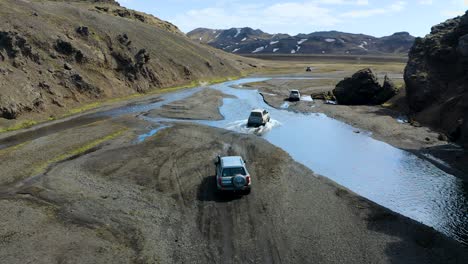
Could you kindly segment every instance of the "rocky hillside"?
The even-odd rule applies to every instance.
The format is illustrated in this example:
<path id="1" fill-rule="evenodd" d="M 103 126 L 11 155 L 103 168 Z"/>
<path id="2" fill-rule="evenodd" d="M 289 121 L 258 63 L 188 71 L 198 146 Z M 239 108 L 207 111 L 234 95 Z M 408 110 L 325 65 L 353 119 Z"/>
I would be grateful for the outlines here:
<path id="1" fill-rule="evenodd" d="M 334 31 L 322 32 L 317 32 L 309 34 L 300 34 L 295 36 L 291 36 L 286 34 L 278 34 L 272 35 L 259 30 L 254 30 L 250 28 L 234 28 L 226 30 L 216 30 L 203 28 L 199 28 L 188 33 L 187 36 L 194 40 L 232 53 L 243 54 L 332 54 L 407 54 L 414 41 L 414 37 L 406 32 L 396 33 L 390 36 L 379 38 L 367 35 L 359 34 L 354 34 Z"/>
<path id="2" fill-rule="evenodd" d="M 405 70 L 405 77 L 408 103 L 414 117 L 421 122 L 444 131 L 452 140 L 457 141 L 468 147 L 468 13 L 463 16 L 448 20 L 432 28 L 431 33 L 424 38 L 418 38 L 410 51 L 408 64 Z"/>
<path id="3" fill-rule="evenodd" d="M 0 8 L 0 127 L 11 124 L 10 120 L 20 118 L 34 118 L 38 115 L 54 117 L 87 103 L 114 97 L 119 97 L 165 87 L 189 84 L 201 80 L 211 80 L 240 75 L 242 70 L 247 70 L 253 67 L 251 60 L 237 57 L 192 41 L 179 31 L 176 26 L 149 15 L 124 8 L 113 0 L 63 1 L 35 1 L 1 0 Z"/>

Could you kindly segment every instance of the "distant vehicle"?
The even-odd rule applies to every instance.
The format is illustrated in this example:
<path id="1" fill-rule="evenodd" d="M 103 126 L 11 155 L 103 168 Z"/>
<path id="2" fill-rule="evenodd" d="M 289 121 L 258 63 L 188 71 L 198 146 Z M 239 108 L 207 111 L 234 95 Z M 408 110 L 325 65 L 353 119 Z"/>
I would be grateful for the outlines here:
<path id="1" fill-rule="evenodd" d="M 249 194 L 251 190 L 251 177 L 246 167 L 245 162 L 240 156 L 232 156 L 222 157 L 218 156 L 216 162 L 216 177 L 217 187 L 218 191 L 238 191 L 246 193 L 244 194 Z"/>
<path id="2" fill-rule="evenodd" d="M 291 90 L 289 96 L 289 101 L 300 101 L 301 95 L 299 91 L 297 90 Z"/>
<path id="3" fill-rule="evenodd" d="M 309 65 L 306 69 L 306 72 L 311 72 L 312 70 L 312 69 Z"/>
<path id="4" fill-rule="evenodd" d="M 248 119 L 247 126 L 250 127 L 258 127 L 264 125 L 270 121 L 270 113 L 263 109 L 254 109 L 256 110 L 252 110 Z"/>

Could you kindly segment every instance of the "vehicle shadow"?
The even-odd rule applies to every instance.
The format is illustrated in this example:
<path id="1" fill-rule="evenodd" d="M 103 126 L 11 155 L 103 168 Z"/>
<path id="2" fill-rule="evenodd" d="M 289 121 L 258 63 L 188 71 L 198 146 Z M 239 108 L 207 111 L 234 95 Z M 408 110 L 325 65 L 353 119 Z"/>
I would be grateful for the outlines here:
<path id="1" fill-rule="evenodd" d="M 221 202 L 229 202 L 240 199 L 244 196 L 240 193 L 228 192 L 218 192 L 216 184 L 216 176 L 210 176 L 204 178 L 198 188 L 197 197 L 198 201 L 211 201 L 223 203 Z"/>
<path id="2" fill-rule="evenodd" d="M 292 99 L 288 97 L 286 98 L 284 98 L 283 101 L 286 102 L 298 102 L 301 100 L 299 99 Z"/>

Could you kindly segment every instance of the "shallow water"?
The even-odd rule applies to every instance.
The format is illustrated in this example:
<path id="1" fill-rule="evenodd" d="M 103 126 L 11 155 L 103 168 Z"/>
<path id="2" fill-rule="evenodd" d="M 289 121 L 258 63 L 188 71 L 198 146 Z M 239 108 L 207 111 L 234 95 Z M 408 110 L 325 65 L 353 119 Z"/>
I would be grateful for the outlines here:
<path id="1" fill-rule="evenodd" d="M 160 131 L 162 130 L 170 127 L 170 125 L 161 125 L 160 127 L 153 129 L 148 132 L 144 134 L 139 135 L 137 139 L 137 143 L 140 143 L 146 140 L 147 138 L 152 136 L 156 134 Z"/>
<path id="2" fill-rule="evenodd" d="M 286 151 L 297 161 L 308 167 L 317 173 L 325 176 L 361 195 L 377 203 L 434 228 L 468 246 L 468 188 L 461 180 L 439 169 L 431 163 L 412 154 L 371 138 L 370 132 L 354 133 L 357 129 L 342 122 L 330 118 L 323 114 L 301 114 L 268 106 L 257 91 L 231 88 L 231 86 L 254 81 L 259 81 L 263 79 L 245 79 L 212 86 L 238 98 L 224 98 L 224 103 L 220 110 L 225 119 L 220 121 L 194 121 L 202 124 L 260 136 Z M 264 127 L 247 129 L 246 124 L 249 113 L 253 108 L 265 108 L 270 112 L 272 121 Z"/>

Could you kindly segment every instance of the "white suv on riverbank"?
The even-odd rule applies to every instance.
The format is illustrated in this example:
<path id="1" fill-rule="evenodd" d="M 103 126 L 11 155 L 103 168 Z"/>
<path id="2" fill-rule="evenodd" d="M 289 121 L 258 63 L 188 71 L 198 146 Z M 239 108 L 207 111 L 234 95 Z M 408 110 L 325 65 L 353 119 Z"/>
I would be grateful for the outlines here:
<path id="1" fill-rule="evenodd" d="M 239 156 L 232 156 L 222 157 L 218 156 L 216 160 L 216 177 L 217 187 L 218 191 L 241 191 L 247 194 L 251 192 L 251 177 L 245 165 L 245 161 Z"/>
<path id="2" fill-rule="evenodd" d="M 263 109 L 255 109 L 253 110 L 252 110 L 248 119 L 247 126 L 250 127 L 258 127 L 264 125 L 270 121 L 270 116 L 269 112 Z"/>
<path id="3" fill-rule="evenodd" d="M 289 96 L 289 101 L 300 101 L 301 97 L 301 95 L 299 91 L 297 90 L 291 90 Z"/>

